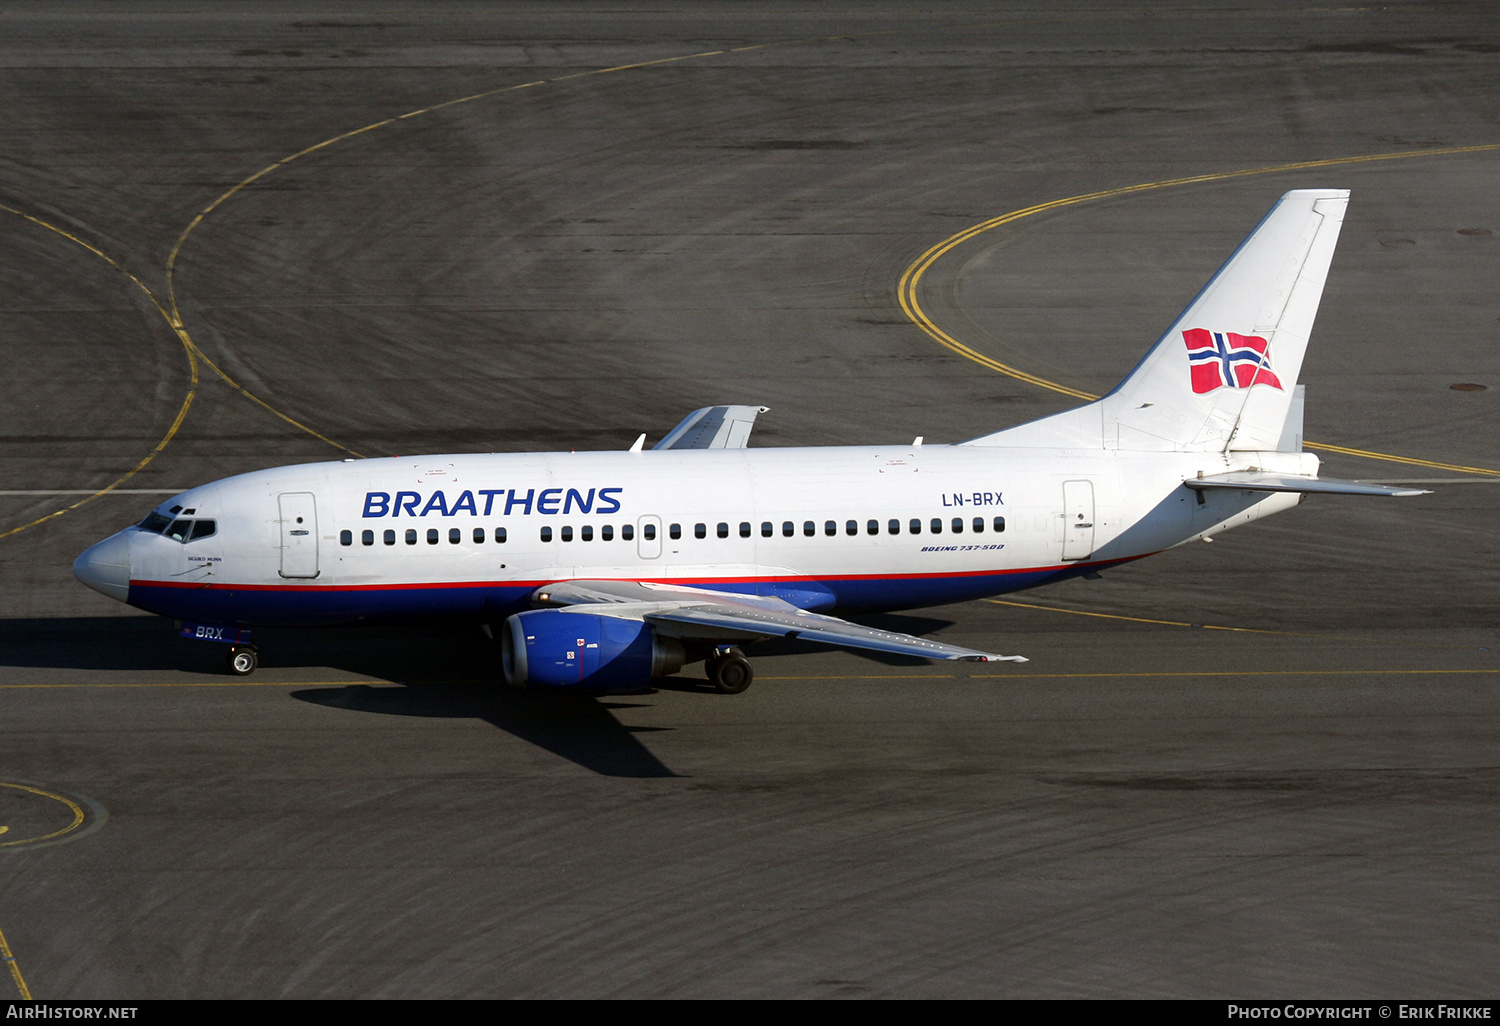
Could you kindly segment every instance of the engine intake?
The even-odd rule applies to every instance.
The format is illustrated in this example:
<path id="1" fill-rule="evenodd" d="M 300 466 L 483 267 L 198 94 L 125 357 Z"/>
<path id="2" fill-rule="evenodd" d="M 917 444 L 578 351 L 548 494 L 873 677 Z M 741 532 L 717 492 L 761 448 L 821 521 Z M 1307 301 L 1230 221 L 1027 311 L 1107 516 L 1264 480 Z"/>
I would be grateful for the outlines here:
<path id="1" fill-rule="evenodd" d="M 647 687 L 653 678 L 677 672 L 686 660 L 683 648 L 678 640 L 660 637 L 644 622 L 608 616 L 551 609 L 521 611 L 506 620 L 502 632 L 502 663 L 505 681 L 512 686 L 554 687 L 593 691 L 638 690 Z"/>

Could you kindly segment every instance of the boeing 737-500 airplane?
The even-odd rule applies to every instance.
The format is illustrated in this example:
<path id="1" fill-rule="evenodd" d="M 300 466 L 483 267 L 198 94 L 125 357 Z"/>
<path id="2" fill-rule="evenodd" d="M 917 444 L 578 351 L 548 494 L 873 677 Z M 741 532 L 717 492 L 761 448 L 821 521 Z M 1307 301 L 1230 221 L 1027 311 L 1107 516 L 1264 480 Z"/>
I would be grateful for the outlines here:
<path id="1" fill-rule="evenodd" d="M 637 690 L 697 659 L 722 692 L 744 691 L 753 674 L 739 646 L 775 636 L 940 659 L 1025 661 L 854 624 L 831 613 L 905 609 L 998 595 L 1092 572 L 1240 526 L 1299 503 L 1310 492 L 1408 496 L 1421 492 L 1317 477 L 1319 459 L 1302 450 L 1299 373 L 1347 202 L 1346 190 L 1287 192 L 1125 380 L 1103 398 L 1073 410 L 956 444 L 747 449 L 758 406 L 715 406 L 695 411 L 649 451 L 641 439 L 627 452 L 452 455 L 353 460 L 256 471 L 190 489 L 80 555 L 73 571 L 89 587 L 135 607 L 183 621 L 182 634 L 227 643 L 231 672 L 248 675 L 258 663 L 249 628 L 441 618 L 476 622 L 500 633 L 503 674 L 510 684 L 602 691 Z"/>

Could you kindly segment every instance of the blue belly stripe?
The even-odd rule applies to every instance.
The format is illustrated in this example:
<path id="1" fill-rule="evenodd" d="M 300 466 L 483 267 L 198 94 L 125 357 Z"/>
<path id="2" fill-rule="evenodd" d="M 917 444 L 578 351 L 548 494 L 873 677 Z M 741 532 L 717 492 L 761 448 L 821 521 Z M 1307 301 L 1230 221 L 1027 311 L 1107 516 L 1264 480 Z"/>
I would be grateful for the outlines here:
<path id="1" fill-rule="evenodd" d="M 128 600 L 130 605 L 171 618 L 239 626 L 311 626 L 432 619 L 456 621 L 494 622 L 531 607 L 530 594 L 548 581 L 492 582 L 429 585 L 333 586 L 305 585 L 191 588 L 146 581 L 132 581 Z M 1124 561 L 1072 564 L 1030 570 L 946 575 L 815 579 L 672 579 L 663 583 L 751 595 L 775 595 L 819 612 L 872 612 L 908 609 L 965 601 L 1037 587 Z"/>

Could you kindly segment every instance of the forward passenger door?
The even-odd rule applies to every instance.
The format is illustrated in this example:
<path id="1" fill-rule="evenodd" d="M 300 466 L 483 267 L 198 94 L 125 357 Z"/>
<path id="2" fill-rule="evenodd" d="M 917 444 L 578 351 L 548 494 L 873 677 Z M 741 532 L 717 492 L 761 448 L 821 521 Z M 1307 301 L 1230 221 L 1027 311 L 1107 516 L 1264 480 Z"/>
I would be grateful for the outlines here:
<path id="1" fill-rule="evenodd" d="M 304 579 L 316 578 L 319 574 L 318 555 L 318 532 L 314 494 L 306 491 L 279 494 L 281 558 L 280 575 L 285 578 Z"/>

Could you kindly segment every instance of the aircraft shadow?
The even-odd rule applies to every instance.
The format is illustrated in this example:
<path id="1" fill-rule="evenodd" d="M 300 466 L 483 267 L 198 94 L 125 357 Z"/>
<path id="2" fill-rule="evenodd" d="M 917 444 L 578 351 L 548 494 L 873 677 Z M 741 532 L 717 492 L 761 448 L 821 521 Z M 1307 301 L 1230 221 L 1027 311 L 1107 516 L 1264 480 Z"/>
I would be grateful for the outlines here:
<path id="1" fill-rule="evenodd" d="M 419 717 L 464 717 L 477 719 L 601 775 L 640 778 L 676 776 L 636 736 L 654 728 L 626 728 L 609 711 L 628 706 L 629 696 L 587 696 L 512 690 L 502 685 L 497 647 L 472 626 L 437 624 L 317 629 L 280 629 L 255 631 L 263 669 L 324 666 L 399 684 L 399 688 L 361 684 L 305 688 L 290 693 L 298 701 L 362 713 Z M 92 671 L 224 674 L 225 645 L 179 639 L 170 623 L 155 616 L 0 619 L 0 667 L 67 669 Z M 951 621 L 911 615 L 873 614 L 858 617 L 869 626 L 921 636 L 950 625 Z M 756 660 L 826 651 L 828 646 L 790 639 L 771 639 L 753 646 L 748 653 Z M 718 695 L 689 665 L 683 675 L 656 682 L 662 690 Z M 891 667 L 930 666 L 920 658 L 868 651 L 849 651 L 851 655 Z"/>
<path id="2" fill-rule="evenodd" d="M 300 701 L 358 712 L 392 715 L 468 717 L 478 719 L 601 775 L 639 778 L 676 776 L 634 736 L 650 731 L 623 727 L 609 710 L 622 707 L 620 698 L 516 691 L 501 683 L 497 648 L 472 627 L 404 625 L 400 627 L 257 630 L 262 669 L 321 665 L 401 684 L 399 688 L 361 684 L 301 689 L 290 694 Z M 225 645 L 179 639 L 170 623 L 156 616 L 0 619 L 0 667 L 68 669 L 95 671 L 224 674 Z"/>
<path id="3" fill-rule="evenodd" d="M 576 695 L 515 692 L 498 683 L 493 685 L 402 682 L 402 688 L 378 687 L 362 684 L 292 691 L 292 698 L 321 706 L 365 713 L 422 717 L 457 717 L 478 719 L 600 775 L 637 778 L 673 777 L 677 776 L 638 740 L 635 735 L 668 728 L 624 728 L 609 710 L 631 706 L 618 700 Z"/>
<path id="4" fill-rule="evenodd" d="M 123 616 L 117 617 L 38 618 L 0 620 L 0 667 L 21 667 L 129 671 L 168 671 L 194 668 L 184 659 L 192 645 L 176 637 L 170 623 L 153 616 Z M 222 650 L 214 666 L 222 671 Z"/>

